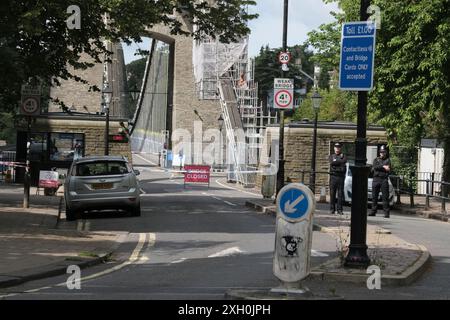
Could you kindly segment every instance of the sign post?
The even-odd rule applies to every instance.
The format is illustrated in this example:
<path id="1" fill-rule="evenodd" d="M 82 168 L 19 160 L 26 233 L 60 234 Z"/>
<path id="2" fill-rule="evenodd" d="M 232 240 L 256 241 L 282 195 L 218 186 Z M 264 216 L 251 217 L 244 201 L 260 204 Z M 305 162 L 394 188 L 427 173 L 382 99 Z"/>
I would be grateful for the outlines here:
<path id="1" fill-rule="evenodd" d="M 276 222 L 275 251 L 273 263 L 273 271 L 275 276 L 282 281 L 281 287 L 272 289 L 273 292 L 308 294 L 309 290 L 306 288 L 302 288 L 299 282 L 307 277 L 310 272 L 310 265 L 312 234 L 312 223 L 313 213 L 315 209 L 315 199 L 311 190 L 303 184 L 297 183 L 292 183 L 283 187 L 280 191 L 276 200 L 277 216 Z"/>
<path id="2" fill-rule="evenodd" d="M 36 116 L 40 114 L 40 108 L 41 86 L 22 85 L 21 90 L 21 101 L 19 111 L 20 114 L 26 116 L 27 120 L 27 149 L 26 164 L 24 180 L 24 191 L 23 208 L 29 208 L 30 182 L 30 162 L 29 157 L 31 144 L 30 140 L 31 122 L 31 117 Z"/>
<path id="3" fill-rule="evenodd" d="M 357 131 L 355 143 L 355 165 L 350 167 L 353 176 L 352 187 L 353 200 L 351 211 L 350 243 L 344 266 L 354 268 L 367 267 L 370 263 L 370 259 L 367 253 L 367 201 L 368 179 L 370 168 L 367 164 L 367 141 L 366 137 L 367 127 L 367 91 L 372 90 L 373 85 L 376 27 L 374 21 L 367 21 L 369 17 L 367 11 L 371 0 L 361 0 L 360 11 L 360 21 L 344 23 L 342 29 L 342 33 L 339 86 L 341 90 L 347 90 L 358 91 Z"/>

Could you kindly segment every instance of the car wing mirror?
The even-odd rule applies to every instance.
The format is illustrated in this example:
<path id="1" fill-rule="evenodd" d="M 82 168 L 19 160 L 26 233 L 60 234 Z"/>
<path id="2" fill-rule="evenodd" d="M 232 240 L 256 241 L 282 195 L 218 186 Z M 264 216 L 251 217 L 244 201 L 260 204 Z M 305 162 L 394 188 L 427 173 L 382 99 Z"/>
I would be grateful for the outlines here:
<path id="1" fill-rule="evenodd" d="M 136 176 L 140 175 L 140 171 L 136 169 L 134 169 L 133 172 L 134 172 Z"/>

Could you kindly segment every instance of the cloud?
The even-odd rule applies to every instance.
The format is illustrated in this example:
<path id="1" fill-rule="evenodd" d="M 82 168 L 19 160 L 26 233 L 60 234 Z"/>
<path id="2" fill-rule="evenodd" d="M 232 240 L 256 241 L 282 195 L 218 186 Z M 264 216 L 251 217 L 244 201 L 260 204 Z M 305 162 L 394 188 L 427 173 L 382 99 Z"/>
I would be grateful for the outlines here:
<path id="1" fill-rule="evenodd" d="M 282 47 L 283 17 L 284 0 L 258 0 L 256 6 L 250 7 L 250 13 L 259 13 L 259 18 L 250 22 L 249 26 L 251 30 L 249 46 L 249 55 L 254 56 L 258 54 L 261 47 L 267 44 L 271 47 Z M 333 17 L 328 12 L 338 10 L 337 4 L 325 4 L 320 0 L 289 0 L 289 7 L 287 41 L 288 46 L 303 43 L 307 38 L 307 33 L 315 29 L 322 24 L 333 21 Z"/>

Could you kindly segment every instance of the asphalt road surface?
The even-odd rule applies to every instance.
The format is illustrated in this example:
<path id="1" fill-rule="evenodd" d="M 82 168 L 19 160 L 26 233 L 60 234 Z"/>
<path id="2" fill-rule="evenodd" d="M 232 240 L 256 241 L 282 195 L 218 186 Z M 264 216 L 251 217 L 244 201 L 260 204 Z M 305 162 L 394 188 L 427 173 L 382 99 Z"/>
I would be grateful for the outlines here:
<path id="1" fill-rule="evenodd" d="M 20 286 L 0 290 L 0 298 L 7 299 L 222 299 L 229 289 L 260 289 L 277 287 L 279 283 L 272 273 L 272 264 L 274 244 L 275 218 L 259 214 L 245 206 L 245 201 L 253 197 L 260 197 L 250 192 L 235 190 L 221 184 L 218 177 L 212 176 L 210 185 L 188 185 L 184 187 L 181 175 L 159 169 L 149 156 L 137 155 L 134 159 L 134 166 L 141 171 L 140 180 L 142 191 L 142 217 L 134 217 L 121 213 L 91 214 L 82 221 L 61 223 L 61 228 L 76 228 L 80 224 L 92 231 L 126 231 L 130 234 L 107 263 L 86 269 L 81 272 L 81 289 L 69 290 L 66 285 L 67 275 L 30 282 Z M 368 217 L 394 234 L 410 242 L 423 244 L 429 249 L 433 257 L 432 265 L 422 278 L 409 287 L 385 288 L 378 290 L 368 290 L 365 286 L 321 281 L 306 281 L 307 286 L 315 293 L 326 294 L 332 292 L 346 299 L 450 299 L 450 224 L 403 215 L 393 211 L 389 220 L 381 217 Z M 314 231 L 312 265 L 316 265 L 336 255 L 336 241 L 328 234 Z M 319 209 L 327 210 L 326 206 L 318 205 Z"/>

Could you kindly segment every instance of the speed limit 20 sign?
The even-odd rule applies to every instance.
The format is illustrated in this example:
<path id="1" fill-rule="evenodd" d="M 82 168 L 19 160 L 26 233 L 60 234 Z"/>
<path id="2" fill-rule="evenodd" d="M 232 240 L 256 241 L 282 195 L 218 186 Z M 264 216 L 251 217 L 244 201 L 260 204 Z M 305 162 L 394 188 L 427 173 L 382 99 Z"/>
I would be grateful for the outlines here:
<path id="1" fill-rule="evenodd" d="M 276 78 L 274 80 L 274 108 L 279 109 L 293 109 L 293 101 L 294 79 Z"/>
<path id="2" fill-rule="evenodd" d="M 283 64 L 287 64 L 289 63 L 291 58 L 291 54 L 288 52 L 280 52 L 279 57 L 278 55 L 279 63 Z"/>

